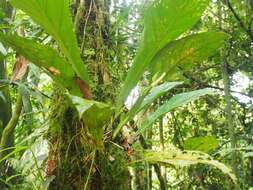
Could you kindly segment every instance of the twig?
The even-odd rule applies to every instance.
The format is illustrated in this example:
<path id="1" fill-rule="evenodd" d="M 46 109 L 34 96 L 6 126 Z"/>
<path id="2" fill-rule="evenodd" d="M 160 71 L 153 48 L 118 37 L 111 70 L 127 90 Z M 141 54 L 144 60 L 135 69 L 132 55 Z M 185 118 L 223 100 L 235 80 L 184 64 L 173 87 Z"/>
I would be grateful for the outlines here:
<path id="1" fill-rule="evenodd" d="M 224 91 L 224 88 L 218 87 L 219 86 L 214 86 L 206 84 L 203 83 L 190 76 L 186 73 L 183 73 L 183 76 L 197 83 L 201 86 L 204 87 L 211 88 L 219 90 Z M 241 92 L 235 91 L 230 89 L 230 93 L 231 92 L 243 95 L 248 97 L 253 98 L 253 95 L 248 94 Z M 178 67 L 179 69 L 183 71 L 184 70 L 180 67 Z"/>
<path id="2" fill-rule="evenodd" d="M 90 174 L 91 174 L 94 163 L 96 153 L 95 155 L 95 150 L 93 153 L 93 156 L 91 164 L 87 178 L 86 182 L 84 186 L 84 190 L 88 189 L 87 188 L 88 183 L 90 178 Z"/>
<path id="3" fill-rule="evenodd" d="M 234 16 L 235 18 L 238 22 L 240 26 L 248 35 L 253 42 L 253 34 L 251 30 L 249 29 L 251 28 L 247 28 L 244 23 L 234 9 L 231 4 L 229 0 L 225 0 L 226 4 Z"/>
<path id="4" fill-rule="evenodd" d="M 90 15 L 93 3 L 93 1 L 94 0 L 90 1 L 90 5 L 87 17 L 85 23 L 83 33 L 83 37 L 81 47 L 81 55 L 83 55 L 84 47 L 85 37 L 86 33 L 86 29 L 87 25 Z"/>

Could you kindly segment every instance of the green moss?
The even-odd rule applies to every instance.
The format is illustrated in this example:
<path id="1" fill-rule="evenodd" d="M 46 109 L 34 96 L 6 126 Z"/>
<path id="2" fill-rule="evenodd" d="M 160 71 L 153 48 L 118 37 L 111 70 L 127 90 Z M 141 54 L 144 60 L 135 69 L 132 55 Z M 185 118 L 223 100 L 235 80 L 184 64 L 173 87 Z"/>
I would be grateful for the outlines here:
<path id="1" fill-rule="evenodd" d="M 129 173 L 126 164 L 127 156 L 126 158 L 126 153 L 125 151 L 120 149 L 114 145 L 110 143 L 108 143 L 106 149 L 106 153 L 98 155 L 96 162 L 100 170 L 101 184 L 101 189 L 104 190 L 125 190 L 130 189 L 130 181 L 128 181 L 129 177 Z"/>

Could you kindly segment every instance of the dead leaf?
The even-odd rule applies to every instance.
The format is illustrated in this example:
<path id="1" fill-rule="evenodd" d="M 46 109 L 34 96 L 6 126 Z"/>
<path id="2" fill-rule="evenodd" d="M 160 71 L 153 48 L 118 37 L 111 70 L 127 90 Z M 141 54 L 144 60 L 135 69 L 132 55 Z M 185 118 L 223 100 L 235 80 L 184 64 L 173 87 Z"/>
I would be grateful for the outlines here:
<path id="1" fill-rule="evenodd" d="M 54 75 L 59 75 L 60 73 L 61 72 L 53 67 L 43 67 L 43 69 L 50 73 Z"/>
<path id="2" fill-rule="evenodd" d="M 106 68 L 105 64 L 101 64 L 100 66 L 100 70 L 101 70 L 103 76 L 103 80 L 104 84 L 110 84 L 111 82 L 110 76 L 106 69 Z"/>
<path id="3" fill-rule="evenodd" d="M 26 74 L 28 65 L 29 63 L 28 59 L 27 61 L 23 56 L 17 54 L 16 61 L 15 65 L 14 66 L 13 72 L 12 81 L 15 81 L 20 79 Z"/>
<path id="4" fill-rule="evenodd" d="M 82 92 L 84 98 L 90 100 L 92 99 L 92 95 L 91 90 L 89 86 L 90 85 L 88 85 L 78 77 L 76 77 L 76 82 L 79 87 L 81 92 Z"/>

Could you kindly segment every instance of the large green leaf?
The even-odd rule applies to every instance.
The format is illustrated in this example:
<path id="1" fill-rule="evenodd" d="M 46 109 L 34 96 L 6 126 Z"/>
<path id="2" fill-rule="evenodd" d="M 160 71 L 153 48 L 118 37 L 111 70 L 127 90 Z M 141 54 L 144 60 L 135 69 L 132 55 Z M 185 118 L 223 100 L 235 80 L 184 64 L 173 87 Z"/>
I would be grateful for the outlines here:
<path id="1" fill-rule="evenodd" d="M 135 103 L 131 109 L 125 116 L 115 130 L 113 136 L 114 139 L 116 136 L 124 125 L 130 120 L 134 118 L 134 116 L 149 105 L 151 104 L 158 98 L 167 92 L 171 89 L 178 85 L 182 84 L 184 82 L 167 82 L 162 84 L 152 88 L 153 87 L 147 87 L 149 88 L 145 89 L 141 96 L 137 99 Z"/>
<path id="2" fill-rule="evenodd" d="M 61 50 L 67 58 L 70 63 L 71 63 L 74 70 L 82 80 L 88 83 L 89 79 L 88 78 L 88 74 L 82 61 L 80 55 L 80 51 L 77 44 L 77 40 L 75 35 L 73 31 L 73 28 L 70 15 L 69 6 L 69 0 L 10 0 L 10 2 L 13 6 L 22 10 L 27 14 L 37 23 L 43 27 L 45 31 L 49 33 L 57 42 Z"/>
<path id="3" fill-rule="evenodd" d="M 166 78 L 172 79 L 175 74 L 182 72 L 178 67 L 183 68 L 185 72 L 191 67 L 193 63 L 202 61 L 213 55 L 216 50 L 221 46 L 225 39 L 226 39 L 230 36 L 224 33 L 220 32 L 209 31 L 211 32 L 206 32 L 198 34 L 191 35 L 179 40 L 174 41 L 170 43 L 158 52 L 150 64 L 150 68 L 152 75 L 156 74 L 156 78 L 160 77 L 164 73 L 166 73 L 168 77 Z"/>
<path id="4" fill-rule="evenodd" d="M 4 34 L 0 32 L 0 41 L 7 46 L 11 47 L 21 54 L 26 58 L 41 68 L 57 82 L 67 89 L 73 94 L 76 95 L 81 96 L 81 93 L 77 84 L 75 80 L 75 74 L 70 64 L 68 64 L 65 60 L 61 58 L 55 50 L 49 46 L 42 45 L 37 43 L 32 40 L 21 37 L 14 35 Z"/>
<path id="5" fill-rule="evenodd" d="M 203 137 L 195 137 L 187 139 L 184 143 L 184 149 L 187 150 L 195 150 L 199 151 L 206 152 L 206 153 L 212 150 L 213 150 L 217 149 L 219 145 L 217 140 L 212 136 L 207 136 Z"/>
<path id="6" fill-rule="evenodd" d="M 153 163 L 158 163 L 166 165 L 171 166 L 171 165 L 185 167 L 183 166 L 188 166 L 193 164 L 197 164 L 201 163 L 202 164 L 206 164 L 214 166 L 221 170 L 223 173 L 228 174 L 235 184 L 236 182 L 237 184 L 237 179 L 235 175 L 232 172 L 232 170 L 222 163 L 215 160 L 212 157 L 205 153 L 197 151 L 182 151 L 174 150 L 157 152 L 159 151 L 148 151 L 148 150 L 143 153 L 143 160 Z"/>
<path id="7" fill-rule="evenodd" d="M 207 88 L 208 89 L 203 89 L 189 92 L 185 93 L 178 94 L 174 96 L 168 101 L 156 110 L 143 124 L 138 130 L 136 134 L 138 135 L 144 130 L 153 124 L 156 120 L 160 118 L 170 111 L 171 111 L 176 108 L 186 104 L 199 98 L 199 97 L 207 94 L 213 92 L 212 90 Z"/>
<path id="8" fill-rule="evenodd" d="M 160 49 L 173 40 L 174 40 L 187 30 L 193 27 L 195 23 L 199 20 L 203 12 L 206 8 L 210 0 L 156 0 L 146 11 L 144 18 L 144 37 L 143 41 L 134 61 L 134 63 L 129 72 L 123 85 L 119 98 L 119 103 L 123 103 L 126 99 L 133 87 L 137 84 L 140 79 L 155 55 L 157 54 Z"/>
<path id="9" fill-rule="evenodd" d="M 111 107 L 103 103 L 98 102 L 84 99 L 76 96 L 69 95 L 70 98 L 73 103 L 78 111 L 79 115 L 79 116 L 84 122 L 85 127 L 87 131 L 87 135 L 92 139 L 95 145 L 98 150 L 103 150 L 104 146 L 103 145 L 103 140 L 105 124 L 107 123 L 113 111 Z"/>
<path id="10" fill-rule="evenodd" d="M 138 112 L 145 108 L 147 106 L 154 102 L 157 98 L 169 91 L 171 89 L 178 85 L 182 84 L 184 82 L 166 82 L 162 84 L 151 89 L 148 95 L 145 97 L 137 111 Z"/>

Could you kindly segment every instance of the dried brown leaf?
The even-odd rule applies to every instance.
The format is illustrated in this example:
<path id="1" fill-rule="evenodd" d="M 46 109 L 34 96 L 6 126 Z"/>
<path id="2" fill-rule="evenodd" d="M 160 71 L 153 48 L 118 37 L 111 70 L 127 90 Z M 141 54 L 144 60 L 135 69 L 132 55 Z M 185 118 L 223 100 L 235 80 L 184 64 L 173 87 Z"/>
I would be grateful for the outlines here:
<path id="1" fill-rule="evenodd" d="M 29 63 L 30 62 L 23 57 L 24 56 L 18 55 L 17 54 L 16 61 L 16 62 L 14 66 L 13 72 L 12 81 L 15 81 L 20 79 L 26 74 L 28 65 Z"/>

